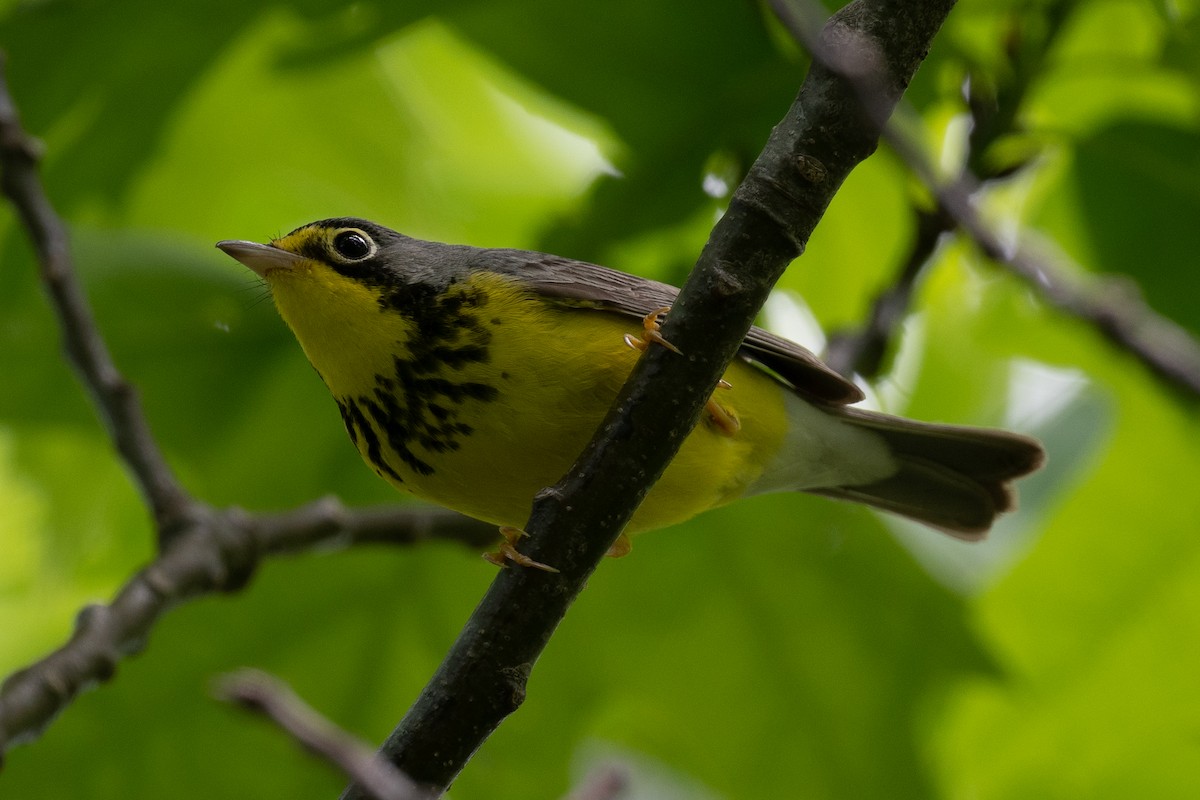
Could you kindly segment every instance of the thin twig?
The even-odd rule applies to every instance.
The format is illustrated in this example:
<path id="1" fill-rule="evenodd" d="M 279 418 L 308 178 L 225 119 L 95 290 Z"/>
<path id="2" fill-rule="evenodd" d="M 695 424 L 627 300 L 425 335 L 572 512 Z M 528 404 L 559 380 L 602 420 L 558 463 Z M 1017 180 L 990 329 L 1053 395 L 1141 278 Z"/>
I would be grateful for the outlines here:
<path id="1" fill-rule="evenodd" d="M 243 670 L 225 677 L 217 683 L 215 694 L 221 699 L 268 718 L 307 750 L 331 764 L 363 788 L 373 800 L 433 800 L 441 794 L 424 789 L 375 753 L 370 747 L 337 726 L 310 707 L 283 682 L 265 673 L 254 670 Z"/>
<path id="2" fill-rule="evenodd" d="M 860 329 L 833 334 L 829 338 L 824 358 L 827 365 L 847 377 L 858 375 L 868 379 L 878 376 L 883 368 L 886 355 L 908 313 L 918 280 L 934 254 L 943 235 L 954 225 L 940 210 L 931 211 L 917 210 L 916 215 L 916 236 L 904 265 L 891 285 L 877 297 L 871 308 L 867 321 Z"/>
<path id="3" fill-rule="evenodd" d="M 409 546 L 431 541 L 456 542 L 472 548 L 482 548 L 497 541 L 497 529 L 493 526 L 443 508 L 423 505 L 348 509 L 335 497 L 329 496 L 292 510 L 271 514 L 246 514 L 234 508 L 228 514 L 242 515 L 243 524 L 258 541 L 262 555 L 268 556 L 307 552 L 319 547 L 324 549 L 372 544 Z"/>
<path id="4" fill-rule="evenodd" d="M 1004 39 L 1012 79 L 997 86 L 975 73 L 963 87 L 972 122 L 962 169 L 980 176 L 981 185 L 1010 176 L 1026 164 L 989 164 L 986 157 L 996 143 L 1017 130 L 1019 111 L 1067 17 L 1067 3 L 1046 10 L 1046 25 L 1034 42 L 1021 35 L 1025 18 L 1014 12 Z M 866 323 L 861 328 L 839 331 L 830 335 L 825 358 L 827 364 L 845 376 L 858 375 L 870 380 L 878 376 L 908 314 L 918 280 L 932 264 L 940 241 L 957 227 L 956 221 L 939 203 L 927 208 L 914 203 L 916 233 L 906 260 L 891 284 L 875 298 Z M 812 1 L 787 3 L 775 0 L 775 7 L 785 25 L 801 43 L 817 41 L 807 23 L 814 8 Z M 808 11 L 788 16 L 788 8 Z M 896 133 L 894 125 L 889 122 L 888 133 Z M 902 101 L 900 112 L 907 107 Z"/>
<path id="5" fill-rule="evenodd" d="M 1133 282 L 1126 279 L 1089 277 L 1081 267 L 1069 263 L 1063 254 L 1050 255 L 1044 246 L 1031 245 L 1028 231 L 1006 241 L 981 217 L 974 204 L 983 184 L 967 167 L 955 178 L 947 180 L 939 177 L 928 154 L 897 126 L 883 121 L 882 136 L 919 179 L 934 194 L 940 214 L 969 237 L 985 256 L 1031 285 L 1048 304 L 1090 323 L 1113 344 L 1137 358 L 1147 369 L 1170 386 L 1200 397 L 1200 342 L 1183 327 L 1155 312 L 1145 303 Z M 841 74 L 862 98 L 870 98 L 876 90 L 851 68 L 816 35 L 808 4 L 798 5 L 788 0 L 771 0 L 776 13 L 795 38 L 809 50 L 814 60 Z M 893 305 L 877 310 L 898 324 L 897 309 Z M 903 293 L 911 290 L 902 284 L 915 276 L 908 272 L 898 283 Z M 841 357 L 839 367 L 845 369 L 852 356 Z M 1051 20 L 1055 27 L 1062 25 L 1061 16 Z M 880 331 L 875 331 L 877 348 Z"/>
<path id="6" fill-rule="evenodd" d="M 1200 342 L 1182 327 L 1154 311 L 1145 303 L 1132 281 L 1116 278 L 1089 278 L 1080 266 L 1069 265 L 1064 255 L 1049 256 L 1045 248 L 1030 243 L 1030 234 L 1026 233 L 1008 243 L 982 219 L 973 202 L 978 185 L 973 177 L 965 175 L 956 180 L 939 181 L 927 156 L 900 135 L 889 135 L 888 142 L 922 181 L 934 191 L 939 203 L 988 258 L 1001 265 L 1033 287 L 1043 299 L 1060 310 L 1090 323 L 1112 343 L 1135 357 L 1155 375 L 1173 387 L 1185 391 L 1194 397 L 1200 396 Z"/>
<path id="7" fill-rule="evenodd" d="M 653 347 L 644 354 L 591 443 L 564 479 L 536 497 L 524 554 L 561 570 L 556 574 L 521 568 L 504 569 L 490 588 L 434 676 L 382 748 L 385 756 L 420 783 L 445 788 L 496 726 L 522 703 L 529 673 L 559 621 L 690 431 L 774 283 L 800 251 L 848 172 L 877 147 L 878 129 L 843 79 L 818 66 L 811 70 L 795 101 L 732 198 L 663 327 L 661 334 L 685 355 Z M 909 0 L 858 0 L 838 12 L 826 27 L 827 40 L 844 50 L 877 55 L 866 62 L 879 76 L 878 111 L 890 111 L 920 63 L 953 2 L 913 2 Z M 343 798 L 363 798 L 360 788 L 351 786 Z"/>
<path id="8" fill-rule="evenodd" d="M 25 133 L 8 89 L 5 71 L 6 56 L 0 51 L 0 186 L 20 215 L 37 254 L 41 277 L 57 313 L 67 355 L 95 400 L 118 452 L 130 469 L 152 513 L 161 542 L 186 524 L 190 497 L 175 478 L 151 432 L 135 390 L 116 367 L 100 334 L 72 264 L 66 228 L 46 197 L 38 173 L 41 145 Z"/>

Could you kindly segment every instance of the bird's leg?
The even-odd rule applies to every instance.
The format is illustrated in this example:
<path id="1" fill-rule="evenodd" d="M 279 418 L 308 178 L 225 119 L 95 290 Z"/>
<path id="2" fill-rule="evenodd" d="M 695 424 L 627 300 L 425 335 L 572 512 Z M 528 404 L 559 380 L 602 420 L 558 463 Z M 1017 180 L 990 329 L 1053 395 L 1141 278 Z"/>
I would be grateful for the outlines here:
<path id="1" fill-rule="evenodd" d="M 483 558 L 491 563 L 503 568 L 507 567 L 509 561 L 527 567 L 534 568 L 553 573 L 560 573 L 558 569 L 537 561 L 517 551 L 516 544 L 520 538 L 529 535 L 519 528 L 508 526 L 500 526 L 499 531 L 503 539 L 496 551 L 484 553 Z"/>
<path id="2" fill-rule="evenodd" d="M 648 349 L 650 343 L 657 343 L 677 354 L 683 354 L 680 350 L 664 338 L 659 331 L 660 327 L 659 317 L 664 315 L 670 310 L 670 306 L 658 308 L 652 311 L 643 318 L 643 334 L 646 339 L 641 339 L 630 334 L 625 334 L 623 338 L 626 345 L 634 349 L 644 352 Z"/>

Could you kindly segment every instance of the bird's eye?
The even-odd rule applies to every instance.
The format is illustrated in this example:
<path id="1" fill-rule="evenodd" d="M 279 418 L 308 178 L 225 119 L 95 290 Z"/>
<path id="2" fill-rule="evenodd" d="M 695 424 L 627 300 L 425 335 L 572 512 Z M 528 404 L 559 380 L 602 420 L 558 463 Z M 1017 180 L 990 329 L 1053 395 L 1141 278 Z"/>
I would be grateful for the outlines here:
<path id="1" fill-rule="evenodd" d="M 364 232 L 354 229 L 340 231 L 333 239 L 333 247 L 337 255 L 347 261 L 360 261 L 372 255 L 375 250 L 374 243 Z"/>

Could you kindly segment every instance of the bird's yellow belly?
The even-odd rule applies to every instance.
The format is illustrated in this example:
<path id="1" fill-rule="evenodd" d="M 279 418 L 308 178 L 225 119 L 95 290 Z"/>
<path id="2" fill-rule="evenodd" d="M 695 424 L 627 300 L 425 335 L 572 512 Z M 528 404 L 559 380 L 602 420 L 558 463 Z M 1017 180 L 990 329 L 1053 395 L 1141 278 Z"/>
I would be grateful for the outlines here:
<path id="1" fill-rule="evenodd" d="M 623 343 L 624 333 L 641 334 L 639 321 L 596 310 L 548 305 L 496 277 L 474 280 L 461 291 L 475 300 L 456 307 L 457 323 L 442 326 L 434 340 L 423 343 L 409 331 L 406 348 L 363 350 L 360 330 L 356 348 L 330 341 L 313 346 L 296 330 L 306 351 L 337 400 L 348 430 L 367 464 L 395 486 L 416 496 L 496 524 L 523 527 L 536 492 L 559 481 L 593 435 L 640 354 Z M 631 521 L 629 533 L 666 526 L 737 498 L 761 473 L 779 447 L 787 427 L 782 386 L 752 366 L 737 361 L 725 375 L 733 388 L 716 390 L 716 400 L 737 417 L 742 427 L 731 436 L 707 419 L 701 421 Z M 397 342 L 397 333 L 373 338 Z"/>

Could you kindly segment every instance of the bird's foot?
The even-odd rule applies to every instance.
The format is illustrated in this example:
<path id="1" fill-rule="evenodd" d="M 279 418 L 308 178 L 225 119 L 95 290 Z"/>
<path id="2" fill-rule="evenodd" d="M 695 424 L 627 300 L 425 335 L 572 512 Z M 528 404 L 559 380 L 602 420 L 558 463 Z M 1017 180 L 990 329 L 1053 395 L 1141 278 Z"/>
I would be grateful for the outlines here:
<path id="1" fill-rule="evenodd" d="M 624 334 L 624 341 L 630 348 L 645 352 L 652 343 L 657 343 L 677 354 L 683 354 L 679 349 L 661 335 L 659 318 L 670 311 L 670 307 L 660 307 L 643 317 L 643 339 L 630 334 Z M 735 415 L 710 398 L 705 406 L 711 423 L 724 435 L 733 436 L 740 430 L 740 422 Z M 726 389 L 731 388 L 731 384 L 722 379 L 717 386 Z M 625 550 L 615 555 L 623 555 L 629 549 L 626 543 Z M 609 555 L 615 554 L 611 550 Z"/>
<path id="2" fill-rule="evenodd" d="M 740 430 L 741 422 L 733 412 L 720 405 L 714 397 L 710 397 L 706 405 L 706 410 L 709 416 L 709 421 L 721 433 L 727 436 L 734 436 Z M 718 389 L 731 389 L 732 385 L 722 378 L 718 383 Z"/>
<path id="3" fill-rule="evenodd" d="M 518 528 L 510 526 L 500 526 L 499 531 L 503 539 L 496 551 L 484 553 L 483 558 L 493 564 L 505 569 L 510 561 L 522 566 L 539 569 L 551 573 L 560 573 L 559 569 L 537 561 L 519 552 L 516 548 L 517 541 L 529 534 Z"/>
<path id="4" fill-rule="evenodd" d="M 633 349 L 645 352 L 651 343 L 657 343 L 674 353 L 682 355 L 681 351 L 661 335 L 659 318 L 670 311 L 670 306 L 655 309 L 643 318 L 643 339 L 630 334 L 625 334 L 623 338 L 626 345 Z"/>

